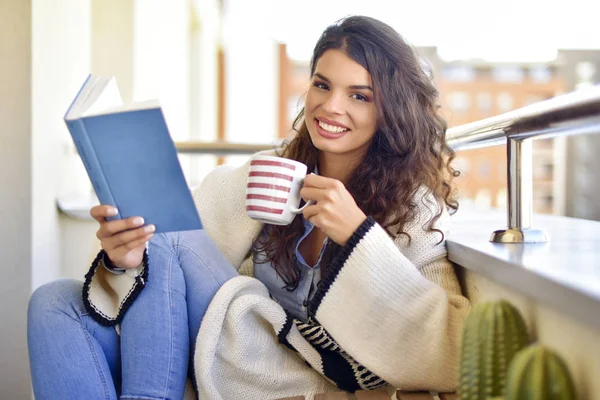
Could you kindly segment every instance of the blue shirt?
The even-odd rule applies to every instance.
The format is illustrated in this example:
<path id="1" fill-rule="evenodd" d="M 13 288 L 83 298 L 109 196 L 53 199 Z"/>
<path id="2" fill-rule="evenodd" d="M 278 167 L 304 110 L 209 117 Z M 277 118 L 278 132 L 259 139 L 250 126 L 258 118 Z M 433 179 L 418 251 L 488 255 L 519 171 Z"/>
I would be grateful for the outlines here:
<path id="1" fill-rule="evenodd" d="M 286 284 L 276 272 L 271 263 L 254 263 L 254 276 L 262 282 L 268 289 L 272 298 L 276 301 L 293 317 L 306 322 L 308 318 L 308 303 L 314 295 L 318 284 L 321 280 L 321 270 L 320 266 L 324 251 L 330 238 L 326 238 L 317 260 L 316 265 L 310 267 L 299 252 L 299 247 L 302 242 L 314 229 L 314 225 L 307 220 L 303 220 L 305 229 L 304 233 L 298 240 L 296 244 L 295 251 L 297 265 L 301 273 L 298 285 L 295 290 L 291 291 L 284 288 Z M 301 213 L 298 218 L 303 218 Z"/>

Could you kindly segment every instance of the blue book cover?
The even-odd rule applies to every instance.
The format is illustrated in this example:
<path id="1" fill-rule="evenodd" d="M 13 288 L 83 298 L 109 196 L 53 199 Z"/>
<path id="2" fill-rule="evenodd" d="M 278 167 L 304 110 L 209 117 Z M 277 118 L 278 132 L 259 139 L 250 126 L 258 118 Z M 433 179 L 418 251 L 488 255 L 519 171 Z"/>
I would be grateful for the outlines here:
<path id="1" fill-rule="evenodd" d="M 198 229 L 203 227 L 179 162 L 177 151 L 170 135 L 161 107 L 155 102 L 122 108 L 114 80 L 108 86 L 106 81 L 94 81 L 90 75 L 65 116 L 65 121 L 101 204 L 114 205 L 120 213 L 113 219 L 142 216 L 148 224 L 155 224 L 157 233 Z M 114 93 L 102 94 L 112 84 Z M 97 87 L 91 89 L 85 85 Z M 108 109 L 101 109 L 108 104 Z M 72 112 L 77 108 L 79 113 Z"/>

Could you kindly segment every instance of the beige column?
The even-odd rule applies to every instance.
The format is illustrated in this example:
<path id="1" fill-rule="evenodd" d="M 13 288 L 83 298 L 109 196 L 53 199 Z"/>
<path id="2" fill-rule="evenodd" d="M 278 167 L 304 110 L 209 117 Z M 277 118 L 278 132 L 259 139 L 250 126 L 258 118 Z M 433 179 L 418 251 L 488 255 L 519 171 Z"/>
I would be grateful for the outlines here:
<path id="1" fill-rule="evenodd" d="M 252 2 L 240 0 L 227 1 L 223 30 L 225 55 L 226 84 L 226 138 L 230 141 L 248 143 L 269 143 L 277 140 L 279 128 L 279 48 L 270 31 L 271 23 L 269 9 L 270 1 L 264 0 Z"/>
<path id="2" fill-rule="evenodd" d="M 218 71 L 218 55 L 221 39 L 221 21 L 220 8 L 217 0 L 196 0 L 191 3 L 190 16 L 190 68 L 189 73 L 190 103 L 190 114 L 189 139 L 195 141 L 212 141 L 217 140 L 218 132 L 218 84 L 219 80 Z M 183 155 L 179 157 L 188 168 L 188 181 L 192 187 L 198 185 L 207 173 L 216 166 L 216 157 L 211 155 Z"/>
<path id="3" fill-rule="evenodd" d="M 91 72 L 97 75 L 115 75 L 124 102 L 128 103 L 133 100 L 134 66 L 134 15 L 135 9 L 133 0 L 92 0 L 92 38 Z"/>
<path id="4" fill-rule="evenodd" d="M 26 342 L 26 308 L 31 289 L 32 196 L 31 77 L 31 24 L 32 8 L 31 3 L 18 0 L 0 1 L 0 76 L 0 125 L 0 188 L 0 222 L 0 246 L 2 253 L 0 272 L 4 278 L 0 282 L 0 313 L 2 320 L 0 328 L 0 398 L 27 398 L 30 394 Z"/>

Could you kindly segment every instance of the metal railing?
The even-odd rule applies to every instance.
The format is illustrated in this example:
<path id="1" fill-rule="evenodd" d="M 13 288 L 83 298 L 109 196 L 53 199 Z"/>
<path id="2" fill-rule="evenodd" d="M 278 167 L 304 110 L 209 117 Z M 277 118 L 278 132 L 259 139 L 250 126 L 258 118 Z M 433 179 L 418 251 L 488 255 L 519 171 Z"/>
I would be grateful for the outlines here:
<path id="1" fill-rule="evenodd" d="M 463 150 L 484 147 L 506 143 L 507 156 L 508 207 L 507 228 L 494 231 L 489 241 L 503 243 L 526 243 L 545 242 L 549 240 L 546 232 L 531 227 L 533 190 L 532 177 L 532 140 L 536 139 L 596 133 L 600 133 L 600 85 L 586 89 L 562 95 L 493 117 L 448 129 L 447 138 L 449 145 L 456 150 Z M 247 144 L 225 143 L 182 142 L 176 144 L 179 151 L 184 153 L 207 154 L 251 154 L 257 151 L 273 148 L 275 144 Z"/>
<path id="2" fill-rule="evenodd" d="M 447 133 L 447 140 L 451 147 L 458 150 L 488 146 L 506 142 L 507 156 L 508 207 L 508 221 L 507 228 L 494 231 L 489 241 L 503 243 L 524 243 L 547 242 L 549 238 L 544 231 L 533 228 L 531 224 L 533 191 L 532 176 L 532 140 L 536 139 L 596 133 L 600 132 L 600 85 L 562 95 L 493 117 L 449 129 Z"/>
<path id="3" fill-rule="evenodd" d="M 179 153 L 206 154 L 215 155 L 228 155 L 253 154 L 259 151 L 274 148 L 278 143 L 266 144 L 252 144 L 242 143 L 220 142 L 199 142 L 187 141 L 185 142 L 176 142 L 176 148 Z"/>

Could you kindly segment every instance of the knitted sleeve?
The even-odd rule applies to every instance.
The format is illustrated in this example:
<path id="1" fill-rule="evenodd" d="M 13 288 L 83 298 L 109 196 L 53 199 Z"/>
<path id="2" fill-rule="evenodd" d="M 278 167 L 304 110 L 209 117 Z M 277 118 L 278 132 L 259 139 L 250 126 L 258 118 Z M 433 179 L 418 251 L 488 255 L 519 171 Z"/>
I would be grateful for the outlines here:
<path id="1" fill-rule="evenodd" d="M 322 353 L 324 374 L 350 389 L 371 388 L 386 382 L 406 390 L 423 390 L 452 391 L 456 388 L 460 336 L 464 319 L 469 307 L 468 300 L 462 296 L 453 267 L 446 257 L 445 243 L 440 232 L 426 231 L 426 222 L 433 216 L 434 203 L 423 198 L 418 217 L 407 230 L 412 240 L 402 235 L 394 241 L 372 218 L 368 218 L 357 230 L 329 269 L 309 306 L 312 324 L 296 324 L 305 337 Z M 434 227 L 447 234 L 449 215 L 445 212 Z M 343 367 L 355 374 L 350 381 L 338 373 Z M 341 357 L 328 351 L 333 347 L 339 347 Z"/>
<path id="2" fill-rule="evenodd" d="M 83 290 L 83 299 L 86 309 L 95 320 L 104 326 L 112 326 L 120 323 L 127 310 L 145 286 L 148 279 L 149 268 L 147 250 L 144 253 L 142 264 L 136 268 L 126 270 L 116 275 L 105 267 L 105 251 L 101 249 L 86 275 Z"/>

